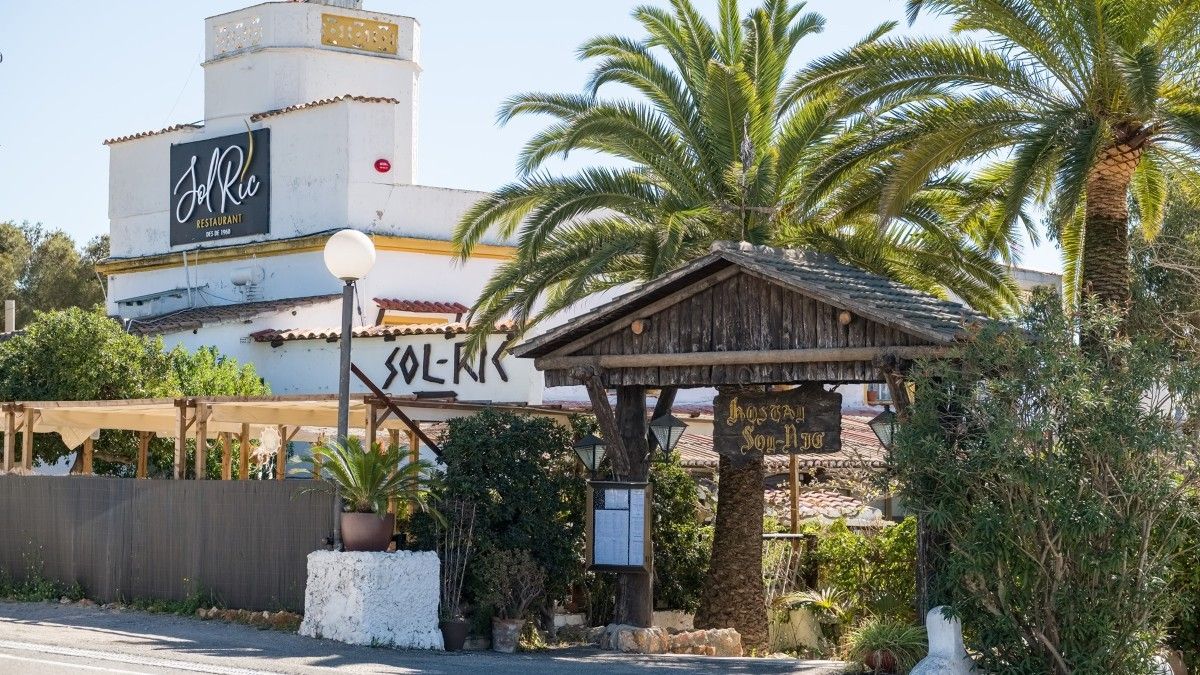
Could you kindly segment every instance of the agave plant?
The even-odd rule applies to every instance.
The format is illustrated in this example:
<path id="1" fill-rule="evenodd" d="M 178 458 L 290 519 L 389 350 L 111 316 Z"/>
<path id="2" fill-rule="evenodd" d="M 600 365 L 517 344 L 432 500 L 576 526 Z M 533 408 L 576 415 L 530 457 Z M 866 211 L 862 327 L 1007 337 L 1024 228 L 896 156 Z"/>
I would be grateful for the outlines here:
<path id="1" fill-rule="evenodd" d="M 876 673 L 907 673 L 927 654 L 927 637 L 925 628 L 894 618 L 870 617 L 846 636 L 845 655 L 850 660 L 864 663 Z"/>
<path id="2" fill-rule="evenodd" d="M 393 499 L 416 507 L 440 520 L 440 516 L 431 504 L 430 493 L 437 481 L 432 464 L 424 460 L 409 461 L 399 447 L 392 446 L 385 448 L 376 442 L 368 452 L 358 438 L 350 437 L 345 443 L 329 442 L 318 444 L 312 448 L 312 476 L 334 482 L 340 489 L 346 511 L 362 513 L 384 513 Z"/>

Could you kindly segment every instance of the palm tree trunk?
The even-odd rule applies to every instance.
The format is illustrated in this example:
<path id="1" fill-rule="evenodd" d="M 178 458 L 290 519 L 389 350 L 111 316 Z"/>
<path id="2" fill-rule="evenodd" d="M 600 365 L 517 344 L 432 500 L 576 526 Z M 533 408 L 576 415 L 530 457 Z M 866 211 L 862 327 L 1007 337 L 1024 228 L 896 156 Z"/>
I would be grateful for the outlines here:
<path id="1" fill-rule="evenodd" d="M 1088 179 L 1086 197 L 1084 242 L 1082 260 L 1081 298 L 1091 297 L 1124 313 L 1130 301 L 1130 288 L 1128 222 L 1129 217 L 1128 196 L 1132 176 L 1143 151 L 1142 140 L 1134 144 L 1119 142 L 1103 149 Z"/>
<path id="2" fill-rule="evenodd" d="M 763 460 L 761 455 L 743 458 L 736 465 L 723 453 L 719 461 L 718 502 L 711 561 L 695 622 L 698 628 L 734 628 L 740 633 L 744 649 L 765 653 L 768 646 L 768 632 L 764 585 L 762 575 Z"/>

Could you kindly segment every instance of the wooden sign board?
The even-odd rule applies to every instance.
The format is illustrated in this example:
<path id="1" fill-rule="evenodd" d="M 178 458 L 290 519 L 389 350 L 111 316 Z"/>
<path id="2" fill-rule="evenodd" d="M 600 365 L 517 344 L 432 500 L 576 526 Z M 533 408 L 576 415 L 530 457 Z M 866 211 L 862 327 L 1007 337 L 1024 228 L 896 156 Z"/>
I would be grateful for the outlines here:
<path id="1" fill-rule="evenodd" d="M 759 453 L 767 455 L 835 452 L 841 449 L 841 394 L 810 388 L 798 388 L 784 391 L 721 390 L 714 402 L 714 446 L 717 452 L 732 458 L 744 457 Z"/>
<path id="2" fill-rule="evenodd" d="M 594 571 L 625 572 L 650 571 L 652 558 L 651 526 L 652 522 L 651 485 L 643 482 L 589 481 L 587 490 L 586 557 L 587 566 Z"/>

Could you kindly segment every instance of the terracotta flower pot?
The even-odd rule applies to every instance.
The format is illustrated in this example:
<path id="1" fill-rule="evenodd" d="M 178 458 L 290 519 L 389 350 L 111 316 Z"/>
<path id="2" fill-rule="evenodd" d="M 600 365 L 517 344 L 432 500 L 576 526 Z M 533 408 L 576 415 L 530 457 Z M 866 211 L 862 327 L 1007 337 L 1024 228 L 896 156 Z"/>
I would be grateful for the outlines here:
<path id="1" fill-rule="evenodd" d="M 896 669 L 897 664 L 895 656 L 889 650 L 877 650 L 867 654 L 863 664 L 876 673 L 894 673 Z"/>
<path id="2" fill-rule="evenodd" d="M 394 528 L 394 515 L 390 513 L 384 514 L 343 512 L 341 516 L 341 523 L 343 550 L 348 551 L 362 551 L 375 552 L 386 551 L 392 539 Z"/>
<path id="3" fill-rule="evenodd" d="M 448 620 L 439 622 L 439 627 L 443 635 L 444 649 L 447 651 L 457 651 L 462 649 L 468 633 L 469 623 L 465 620 L 457 619 L 459 620 Z"/>
<path id="4" fill-rule="evenodd" d="M 492 649 L 497 652 L 514 653 L 517 649 L 521 632 L 525 621 L 517 619 L 494 619 L 492 623 Z"/>

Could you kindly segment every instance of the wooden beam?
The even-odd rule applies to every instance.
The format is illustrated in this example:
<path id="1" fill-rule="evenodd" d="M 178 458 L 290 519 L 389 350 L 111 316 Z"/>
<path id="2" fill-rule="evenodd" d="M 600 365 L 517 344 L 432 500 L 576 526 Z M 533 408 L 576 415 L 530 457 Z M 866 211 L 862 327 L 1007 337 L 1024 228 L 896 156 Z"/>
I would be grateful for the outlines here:
<path id="1" fill-rule="evenodd" d="M 789 487 L 790 509 L 790 532 L 794 535 L 798 535 L 800 531 L 799 514 L 799 473 L 798 460 L 796 454 L 789 454 Z M 799 552 L 800 542 L 798 537 L 792 539 L 792 547 L 794 552 Z"/>
<path id="2" fill-rule="evenodd" d="M 436 456 L 441 457 L 441 451 L 437 444 L 420 429 L 419 424 L 415 422 L 408 416 L 352 362 L 351 370 L 376 398 L 382 401 L 391 412 L 397 417 L 418 437 L 422 444 L 427 445 Z"/>
<path id="3" fill-rule="evenodd" d="M 276 479 L 281 480 L 286 479 L 288 447 L 289 437 L 287 426 L 279 425 L 278 430 L 280 441 L 276 456 Z"/>
<path id="4" fill-rule="evenodd" d="M 565 370 L 589 366 L 600 369 L 645 367 L 754 365 L 760 364 L 870 361 L 889 356 L 904 359 L 943 356 L 949 349 L 945 347 L 935 346 L 899 346 L 889 347 L 824 348 L 714 352 L 659 353 L 649 354 L 621 354 L 543 357 L 534 360 L 537 370 Z"/>
<path id="5" fill-rule="evenodd" d="M 15 460 L 16 432 L 16 413 L 11 407 L 5 406 L 4 412 L 5 422 L 3 453 L 3 460 L 0 466 L 6 473 L 12 470 Z"/>
<path id="6" fill-rule="evenodd" d="M 611 460 L 614 472 L 619 475 L 627 475 L 630 468 L 627 461 L 628 457 L 614 412 L 608 399 L 607 392 L 600 380 L 599 374 L 591 368 L 584 367 L 572 372 L 572 376 L 584 385 L 588 393 L 594 413 L 608 449 L 607 453 Z"/>
<path id="7" fill-rule="evenodd" d="M 369 452 L 373 449 L 377 441 L 379 418 L 378 420 L 376 404 L 372 402 L 367 404 L 365 435 L 365 450 Z"/>
<path id="8" fill-rule="evenodd" d="M 249 423 L 243 423 L 240 435 L 239 480 L 247 480 L 249 476 L 250 429 Z"/>
<path id="9" fill-rule="evenodd" d="M 232 477 L 232 461 L 231 434 L 228 432 L 220 432 L 219 437 L 222 450 L 221 459 L 221 480 L 230 480 Z"/>
<path id="10" fill-rule="evenodd" d="M 94 459 L 94 441 L 89 435 L 84 441 L 82 447 L 82 454 L 81 471 L 82 475 L 94 475 L 93 467 Z"/>
<path id="11" fill-rule="evenodd" d="M 173 465 L 173 479 L 182 481 L 185 477 L 186 463 L 186 448 L 187 432 L 190 424 L 187 401 L 176 401 L 176 426 L 175 449 Z"/>
<path id="12" fill-rule="evenodd" d="M 151 433 L 143 431 L 138 433 L 138 448 L 136 477 L 140 479 L 146 479 L 148 476 L 148 450 L 151 437 Z"/>
<path id="13" fill-rule="evenodd" d="M 388 429 L 389 439 L 389 444 L 391 448 L 398 450 L 400 447 L 399 437 L 400 433 L 400 429 Z"/>
<path id="14" fill-rule="evenodd" d="M 412 430 L 408 430 L 409 461 L 414 462 L 418 461 L 420 457 L 420 441 L 417 435 Z M 410 501 L 407 505 L 407 511 L 410 517 L 415 513 L 415 504 Z"/>
<path id="15" fill-rule="evenodd" d="M 34 441 L 35 428 L 39 418 L 39 412 L 35 409 L 26 408 L 23 414 L 22 449 L 21 466 L 28 471 L 32 471 L 33 465 Z"/>
<path id="16" fill-rule="evenodd" d="M 195 480 L 206 480 L 208 439 L 208 419 L 211 409 L 205 403 L 198 403 L 196 407 L 196 431 L 194 465 Z"/>

